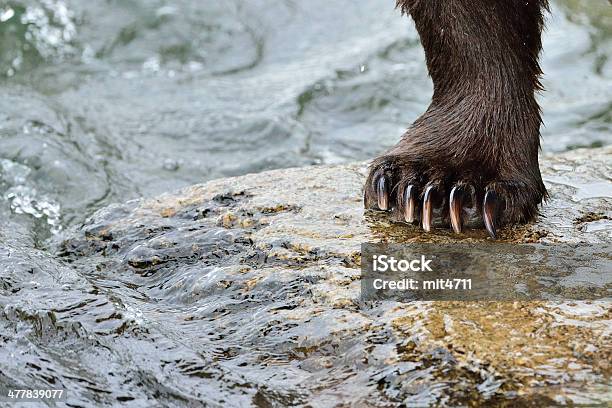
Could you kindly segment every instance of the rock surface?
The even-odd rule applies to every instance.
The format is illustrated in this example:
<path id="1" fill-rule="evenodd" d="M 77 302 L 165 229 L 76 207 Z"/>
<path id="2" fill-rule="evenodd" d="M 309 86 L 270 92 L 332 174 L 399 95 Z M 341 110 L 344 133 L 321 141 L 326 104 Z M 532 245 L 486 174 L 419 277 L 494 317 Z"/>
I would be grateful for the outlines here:
<path id="1" fill-rule="evenodd" d="M 44 320 L 53 327 L 55 347 L 73 351 L 80 368 L 52 372 L 58 382 L 75 391 L 76 402 L 95 398 L 101 405 L 121 401 L 139 407 L 156 400 L 168 406 L 200 405 L 203 399 L 211 405 L 240 406 L 385 406 L 401 402 L 411 405 L 482 405 L 570 403 L 603 404 L 610 401 L 610 365 L 612 359 L 610 301 L 554 302 L 363 302 L 360 298 L 360 245 L 365 242 L 489 242 L 483 230 L 470 230 L 458 237 L 444 227 L 426 235 L 416 227 L 388 223 L 381 213 L 363 213 L 361 191 L 365 173 L 364 164 L 280 170 L 211 182 L 159 197 L 111 206 L 96 213 L 83 227 L 69 231 L 57 249 L 57 259 L 49 260 L 54 271 L 44 284 L 55 299 L 42 300 L 33 292 L 31 304 L 10 305 L 9 286 L 3 291 L 5 333 L 18 333 L 17 315 L 26 314 L 34 327 Z M 612 237 L 611 148 L 575 151 L 543 160 L 542 168 L 551 197 L 537 223 L 501 231 L 501 242 L 532 242 L 609 244 Z M 58 355 L 46 352 L 35 361 L 40 367 L 65 366 Z M 33 328 L 27 338 L 41 350 L 42 337 Z M 15 364 L 28 364 L 30 356 L 25 354 Z M 49 310 L 42 321 L 38 317 L 42 310 Z M 81 304 L 79 315 L 69 312 Z M 66 327 L 78 334 L 69 336 Z"/>

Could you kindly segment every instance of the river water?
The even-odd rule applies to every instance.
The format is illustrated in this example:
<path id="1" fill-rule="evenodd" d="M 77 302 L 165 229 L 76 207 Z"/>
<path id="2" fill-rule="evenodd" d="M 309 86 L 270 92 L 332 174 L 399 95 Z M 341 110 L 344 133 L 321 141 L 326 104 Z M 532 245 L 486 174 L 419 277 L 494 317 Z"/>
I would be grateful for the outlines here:
<path id="1" fill-rule="evenodd" d="M 369 159 L 395 143 L 405 128 L 427 107 L 432 88 L 413 25 L 393 7 L 394 0 L 305 0 L 129 0 L 125 1 L 14 0 L 0 2 L 0 216 L 4 279 L 0 286 L 4 310 L 0 322 L 7 331 L 27 321 L 54 326 L 54 318 L 10 304 L 28 304 L 28 281 L 12 282 L 13 277 L 37 270 L 48 262 L 55 275 L 85 282 L 84 277 L 59 261 L 49 261 L 51 243 L 60 241 L 65 230 L 79 225 L 101 207 L 135 198 L 147 197 L 216 178 L 272 169 L 325 163 L 330 164 Z M 612 143 L 612 9 L 606 0 L 555 0 L 549 16 L 542 61 L 546 91 L 539 97 L 544 110 L 543 150 L 548 153 Z M 52 295 L 62 296 L 62 284 L 51 279 L 48 283 Z M 25 350 L 22 335 L 11 337 L 13 350 Z M 82 301 L 83 311 L 99 300 L 97 292 Z M 51 333 L 65 340 L 78 325 Z M 5 349 L 0 354 L 5 358 L 11 354 Z M 60 364 L 50 369 L 62 372 Z M 79 363 L 66 361 L 66 367 Z"/>

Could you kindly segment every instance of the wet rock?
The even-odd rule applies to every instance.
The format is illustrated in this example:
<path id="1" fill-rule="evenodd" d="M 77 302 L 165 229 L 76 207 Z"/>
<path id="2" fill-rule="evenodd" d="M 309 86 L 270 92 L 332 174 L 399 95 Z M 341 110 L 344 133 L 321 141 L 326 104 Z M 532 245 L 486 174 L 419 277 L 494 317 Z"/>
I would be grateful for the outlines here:
<path id="1" fill-rule="evenodd" d="M 98 357 L 102 344 L 112 355 L 99 371 L 87 363 L 84 376 L 96 378 L 96 384 L 109 384 L 105 393 L 92 391 L 100 404 L 109 404 L 128 395 L 143 406 L 154 397 L 169 407 L 201 401 L 229 406 L 332 406 L 340 403 L 373 406 L 403 403 L 407 405 L 516 404 L 607 403 L 610 362 L 610 301 L 541 302 L 365 302 L 360 299 L 360 245 L 365 242 L 490 242 L 484 230 L 468 230 L 456 236 L 450 228 L 433 230 L 431 234 L 407 225 L 390 224 L 380 213 L 363 213 L 361 189 L 365 175 L 365 164 L 281 170 L 214 181 L 158 197 L 114 206 L 99 211 L 81 227 L 66 231 L 53 264 L 65 277 L 62 284 L 74 284 L 97 305 L 107 298 L 105 307 L 85 306 L 93 320 L 55 312 L 58 328 L 78 323 L 79 332 L 92 333 Z M 499 231 L 501 242 L 607 244 L 612 236 L 612 195 L 609 176 L 611 148 L 582 150 L 544 159 L 543 172 L 551 197 L 537 223 Z M 53 308 L 52 303 L 33 292 L 34 309 Z M 0 289 L 4 294 L 20 284 L 6 281 Z M 48 356 L 48 365 L 61 367 L 64 363 Z M 73 337 L 74 344 L 84 346 L 85 338 Z M 122 359 L 130 363 L 130 370 L 115 363 Z M 106 379 L 109 366 L 116 377 Z M 11 328 L 14 316 L 3 324 Z M 59 376 L 63 385 L 72 380 Z M 115 322 L 108 330 L 106 321 Z"/>

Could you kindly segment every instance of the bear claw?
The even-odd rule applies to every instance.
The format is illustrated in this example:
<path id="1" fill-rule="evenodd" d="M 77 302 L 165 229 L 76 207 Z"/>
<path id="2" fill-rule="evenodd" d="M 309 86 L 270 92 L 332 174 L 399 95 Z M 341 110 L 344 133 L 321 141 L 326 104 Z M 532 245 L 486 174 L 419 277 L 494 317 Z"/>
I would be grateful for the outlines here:
<path id="1" fill-rule="evenodd" d="M 446 200 L 441 199 L 446 195 L 442 183 L 428 183 L 420 197 L 419 190 L 416 184 L 401 183 L 393 185 L 389 174 L 378 174 L 371 188 L 366 194 L 366 206 L 388 212 L 394 212 L 393 219 L 410 224 L 419 220 L 424 231 L 431 232 L 434 224 L 434 209 L 441 205 L 445 208 L 440 212 L 456 234 L 462 234 L 464 227 L 465 210 L 477 210 L 473 204 L 478 196 L 481 203 L 480 212 L 486 230 L 491 238 L 497 239 L 499 224 L 501 218 L 500 205 L 503 200 L 491 185 L 483 189 L 484 195 L 476 195 L 476 189 L 469 183 L 461 181 L 454 183 Z"/>
<path id="2" fill-rule="evenodd" d="M 453 229 L 455 233 L 460 234 L 462 231 L 463 222 L 462 218 L 463 204 L 463 191 L 460 187 L 456 186 L 451 190 L 449 201 L 449 209 L 451 224 Z"/>
<path id="3" fill-rule="evenodd" d="M 492 239 L 497 239 L 497 223 L 498 201 L 497 194 L 492 190 L 488 190 L 485 195 L 483 202 L 483 207 L 482 211 L 485 227 Z"/>

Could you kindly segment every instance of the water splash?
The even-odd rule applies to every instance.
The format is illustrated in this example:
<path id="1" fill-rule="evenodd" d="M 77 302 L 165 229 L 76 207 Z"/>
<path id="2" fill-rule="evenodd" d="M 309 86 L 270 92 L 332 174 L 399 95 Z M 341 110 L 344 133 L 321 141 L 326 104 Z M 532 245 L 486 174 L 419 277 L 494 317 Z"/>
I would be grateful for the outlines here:
<path id="1" fill-rule="evenodd" d="M 38 192 L 29 179 L 31 171 L 27 166 L 5 159 L 0 160 L 0 181 L 10 186 L 3 194 L 3 199 L 10 203 L 11 211 L 16 214 L 27 214 L 37 219 L 44 219 L 50 227 L 50 232 L 56 234 L 62 230 L 60 204 L 56 201 L 42 193 Z"/>
<path id="2" fill-rule="evenodd" d="M 10 46 L 3 46 L 0 55 L 0 72 L 10 78 L 19 71 L 37 65 L 37 61 L 44 60 L 55 61 L 74 54 L 76 50 L 75 39 L 77 33 L 74 13 L 67 6 L 63 0 L 42 0 L 34 4 L 22 4 L 25 2 L 11 2 L 0 10 L 0 34 L 12 43 Z"/>

